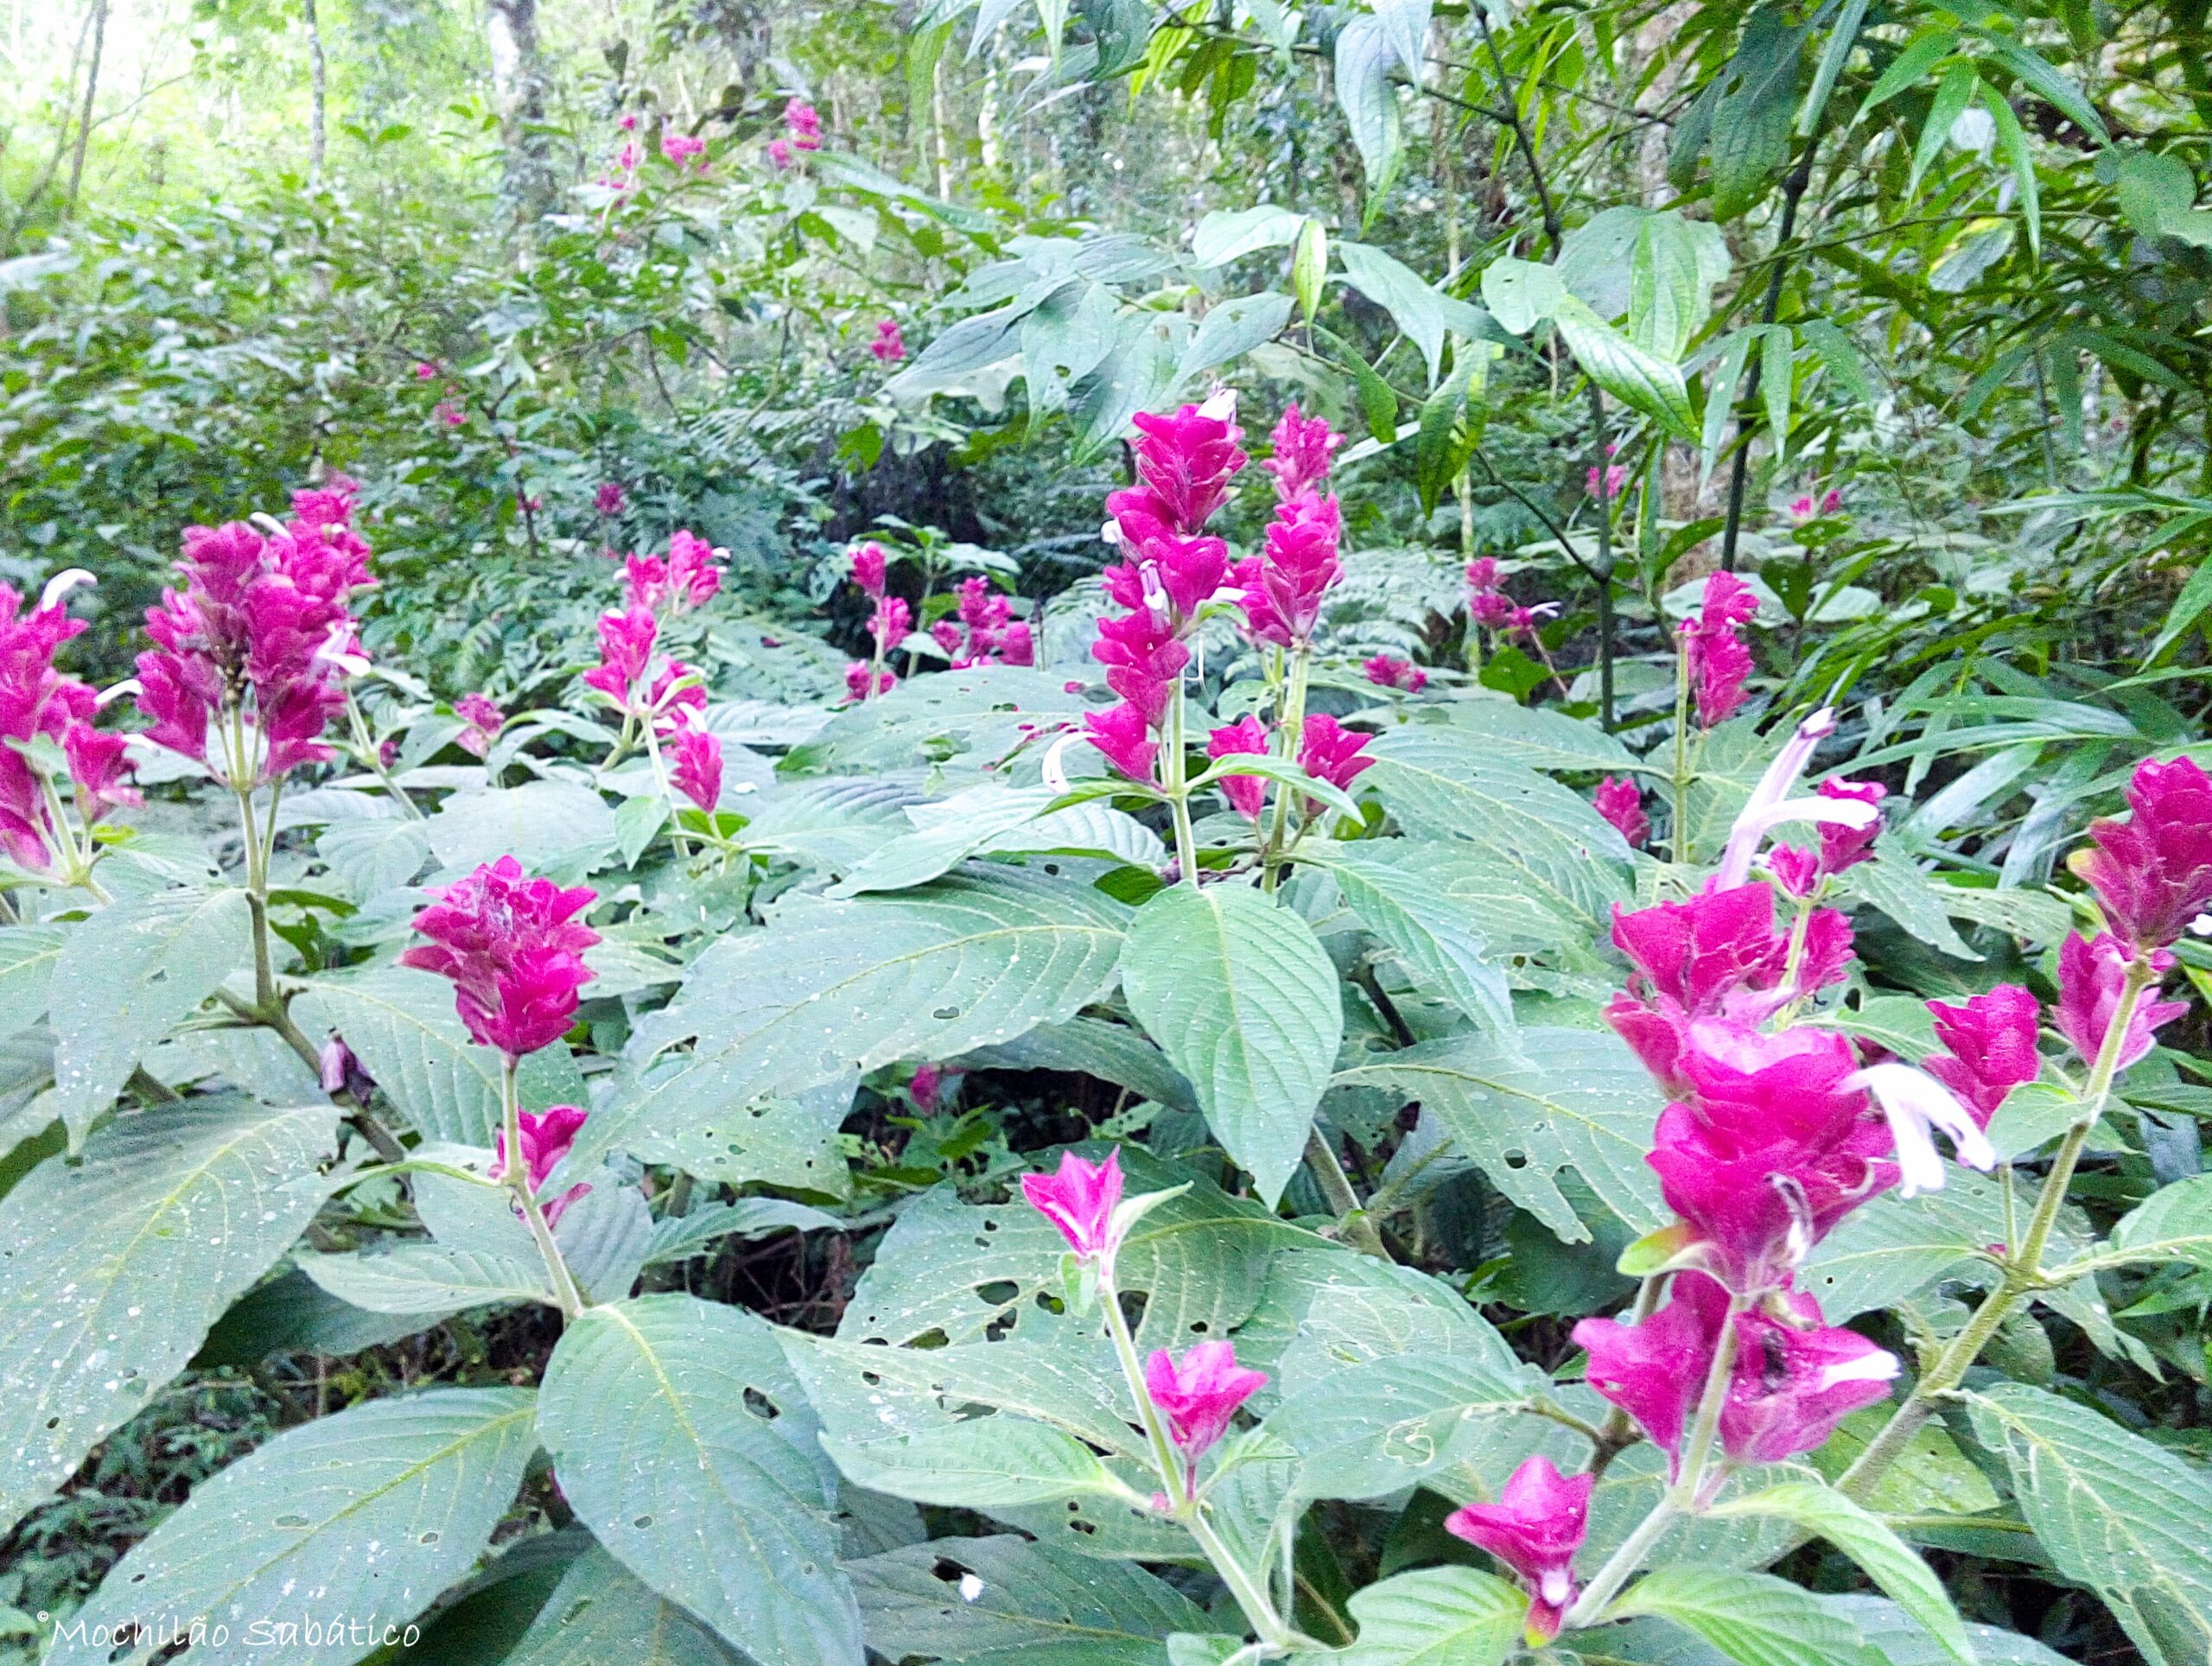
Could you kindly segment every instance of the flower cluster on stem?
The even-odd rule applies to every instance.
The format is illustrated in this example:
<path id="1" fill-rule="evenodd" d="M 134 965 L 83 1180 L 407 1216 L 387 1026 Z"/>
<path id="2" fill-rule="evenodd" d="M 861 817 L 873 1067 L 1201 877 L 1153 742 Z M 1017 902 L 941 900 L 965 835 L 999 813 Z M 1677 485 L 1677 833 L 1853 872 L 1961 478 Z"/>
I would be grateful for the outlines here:
<path id="1" fill-rule="evenodd" d="M 17 868 L 71 885 L 97 886 L 92 875 L 97 853 L 92 832 L 112 806 L 139 803 L 125 754 L 126 737 L 93 726 L 101 699 L 90 686 L 56 670 L 54 661 L 60 645 L 87 627 L 66 612 L 66 597 L 91 575 L 73 569 L 54 578 L 29 611 L 14 587 L 0 583 L 0 847 Z M 74 822 L 63 805 L 59 785 L 65 778 L 73 788 Z"/>

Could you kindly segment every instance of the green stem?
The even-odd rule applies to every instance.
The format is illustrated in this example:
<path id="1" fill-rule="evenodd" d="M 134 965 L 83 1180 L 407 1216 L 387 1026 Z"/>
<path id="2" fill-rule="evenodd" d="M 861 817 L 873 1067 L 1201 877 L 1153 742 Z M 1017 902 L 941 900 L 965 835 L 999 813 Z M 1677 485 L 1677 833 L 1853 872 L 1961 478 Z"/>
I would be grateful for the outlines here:
<path id="1" fill-rule="evenodd" d="M 503 1180 L 514 1194 L 543 1262 L 557 1303 L 566 1320 L 574 1321 L 588 1305 L 567 1267 L 534 1192 L 522 1146 L 517 1060 L 505 1059 L 502 1073 L 502 1098 L 505 1155 Z"/>
<path id="2" fill-rule="evenodd" d="M 1688 750 L 1688 726 L 1690 699 L 1690 684 L 1687 645 L 1678 629 L 1676 634 L 1677 667 L 1671 779 L 1673 817 L 1669 833 L 1669 854 L 1675 863 L 1685 863 L 1692 859 L 1687 807 L 1691 777 Z"/>
<path id="3" fill-rule="evenodd" d="M 364 715 L 350 687 L 346 693 L 346 709 L 357 755 L 389 796 L 398 804 L 410 819 L 423 819 L 423 811 L 389 773 L 369 731 Z"/>
<path id="4" fill-rule="evenodd" d="M 1176 844 L 1179 883 L 1195 887 L 1199 884 L 1195 842 L 1188 800 L 1184 682 L 1179 674 L 1171 692 L 1165 751 L 1162 761 L 1163 789 L 1168 798 Z"/>
<path id="5" fill-rule="evenodd" d="M 2147 954 L 2139 953 L 2127 967 L 2122 990 L 2082 1094 L 2080 1112 L 2061 1141 L 2020 1244 L 2010 1247 L 2003 1277 L 1885 1427 L 1838 1481 L 1839 1489 L 1861 1502 L 1935 1411 L 1937 1402 L 1958 1387 L 1983 1350 L 2022 1299 L 2048 1284 L 2040 1264 L 2090 1131 L 2101 1115 L 2118 1069 L 2119 1054 L 2143 995 L 2158 979 Z"/>
<path id="6" fill-rule="evenodd" d="M 653 773 L 657 789 L 668 810 L 671 819 L 670 834 L 678 856 L 687 860 L 690 853 L 687 838 L 676 820 L 679 814 L 651 716 L 647 715 L 642 726 L 644 741 Z"/>
<path id="7" fill-rule="evenodd" d="M 1301 643 L 1292 651 L 1288 675 L 1277 716 L 1277 729 L 1286 761 L 1295 761 L 1299 754 L 1308 686 L 1311 652 L 1309 645 Z M 1272 893 L 1280 880 L 1280 858 L 1285 848 L 1294 791 L 1287 785 L 1277 784 L 1271 827 L 1262 850 L 1262 888 Z"/>
<path id="8" fill-rule="evenodd" d="M 1393 1259 L 1371 1217 L 1365 1209 L 1329 1141 L 1318 1128 L 1310 1129 L 1304 1154 L 1333 1214 L 1337 1217 L 1344 1240 L 1362 1252 L 1388 1262 Z"/>

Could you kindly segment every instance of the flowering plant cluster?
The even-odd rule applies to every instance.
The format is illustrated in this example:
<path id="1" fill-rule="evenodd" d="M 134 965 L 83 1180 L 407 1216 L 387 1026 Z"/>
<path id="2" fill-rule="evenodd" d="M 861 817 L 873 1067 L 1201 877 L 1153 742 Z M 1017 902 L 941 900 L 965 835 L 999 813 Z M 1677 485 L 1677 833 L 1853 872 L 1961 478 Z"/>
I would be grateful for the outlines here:
<path id="1" fill-rule="evenodd" d="M 1351 620 L 1338 434 L 1296 406 L 1249 453 L 1230 397 L 1139 417 L 1090 665 L 1058 664 L 999 563 L 912 528 L 849 549 L 867 644 L 840 702 L 736 698 L 723 554 L 686 531 L 629 556 L 575 674 L 443 701 L 359 652 L 352 604 L 370 571 L 350 482 L 300 493 L 289 520 L 197 530 L 149 626 L 136 741 L 57 666 L 73 577 L 0 602 L 6 968 L 35 1106 L 0 1214 L 0 1356 L 25 1391 L 0 1408 L 10 1529 L 200 1358 L 249 1361 L 300 1415 L 167 1516 L 88 1599 L 88 1623 L 313 1587 L 471 1658 L 475 1593 L 526 1585 L 528 1644 L 620 1650 L 657 1636 L 773 1666 L 975 1659 L 1103 1635 L 1114 1659 L 1497 1665 L 1716 1654 L 1746 1666 L 2043 1658 L 1922 1556 L 2027 1548 L 2153 1654 L 2194 1619 L 2139 1606 L 2197 1577 L 2189 1430 L 2121 1422 L 2095 1385 L 2192 1377 L 2212 1197 L 2166 1122 L 2212 916 L 2212 782 L 2191 754 L 2155 754 L 2077 795 L 2081 849 L 2043 885 L 1986 845 L 1938 842 L 1889 741 L 1853 750 L 1866 707 L 1762 711 L 1751 588 L 1724 571 L 1703 582 L 1676 635 L 1675 706 L 1618 734 L 1382 653 Z M 128 766 L 181 752 L 233 801 L 241 836 L 197 864 L 139 819 Z M 1482 557 L 1468 570 L 1467 623 L 1545 647 Z M 289 1524 L 231 1568 L 240 1515 Z M 405 1382 L 332 1409 L 331 1384 Z"/>

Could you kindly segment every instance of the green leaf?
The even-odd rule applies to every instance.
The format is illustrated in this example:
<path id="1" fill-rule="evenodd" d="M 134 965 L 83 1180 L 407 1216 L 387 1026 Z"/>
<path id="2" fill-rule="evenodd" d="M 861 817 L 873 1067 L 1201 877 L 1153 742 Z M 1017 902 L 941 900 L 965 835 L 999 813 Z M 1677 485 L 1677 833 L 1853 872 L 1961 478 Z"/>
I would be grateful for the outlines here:
<path id="1" fill-rule="evenodd" d="M 891 1661 L 925 1656 L 956 1666 L 970 1661 L 1007 1666 L 1017 1659 L 1032 1666 L 1160 1666 L 1163 1637 L 1173 1631 L 1196 1632 L 1206 1624 L 1205 1613 L 1173 1587 L 1132 1564 L 1086 1558 L 1056 1546 L 1010 1536 L 937 1539 L 849 1563 L 870 1647 Z"/>
<path id="2" fill-rule="evenodd" d="M 1739 44 L 1716 85 L 1719 96 L 1712 108 L 1710 150 L 1713 216 L 1725 221 L 1744 213 L 1763 198 L 1770 181 L 1788 159 L 1793 123 L 1799 104 L 1800 60 L 1810 22 L 1792 25 L 1779 9 L 1760 8 L 1748 16 Z"/>
<path id="3" fill-rule="evenodd" d="M 1962 60 L 1951 64 L 1939 81 L 1929 112 L 1923 121 L 1913 156 L 1906 191 L 1908 199 L 1917 194 L 1922 178 L 1946 146 L 1955 122 L 1984 91 L 1973 62 Z"/>
<path id="4" fill-rule="evenodd" d="M 1367 15 L 1353 16 L 1337 35 L 1333 63 L 1336 96 L 1363 164 L 1370 194 L 1377 198 L 1386 192 L 1397 168 L 1402 147 L 1401 119 L 1396 97 L 1388 77 L 1395 55 L 1382 22 Z"/>
<path id="5" fill-rule="evenodd" d="M 904 681 L 887 695 L 842 710 L 811 741 L 786 753 L 782 772 L 795 775 L 831 771 L 866 773 L 902 768 L 933 760 L 963 760 L 965 768 L 991 761 L 1062 724 L 1074 724 L 1086 706 L 1081 696 L 1065 690 L 1066 677 L 1029 668 L 977 666 Z M 901 791 L 894 783 L 847 783 L 845 792 L 864 798 L 868 785 L 885 797 Z M 785 807 L 781 794 L 764 808 L 760 822 L 774 824 Z"/>
<path id="6" fill-rule="evenodd" d="M 836 1561 L 835 1486 L 811 1447 L 811 1416 L 771 1327 L 747 1312 L 672 1294 L 589 1308 L 563 1335 L 546 1370 L 539 1422 L 567 1500 L 602 1544 L 650 1587 L 709 1622 L 762 1666 L 817 1666 L 862 1660 L 857 1604 Z M 772 1408 L 771 1415 L 753 1409 L 755 1396 Z"/>
<path id="7" fill-rule="evenodd" d="M 429 973 L 405 968 L 385 967 L 313 982 L 293 1001 L 294 1020 L 311 1036 L 341 1035 L 385 1093 L 417 1129 L 431 1139 L 488 1149 L 499 1123 L 501 1061 L 496 1051 L 474 1045 L 458 1018 L 451 983 Z M 525 1105 L 537 1109 L 556 1103 L 584 1103 L 588 1099 L 564 1043 L 525 1058 L 518 1073 Z"/>
<path id="8" fill-rule="evenodd" d="M 1857 41 L 1870 0 L 1846 0 L 1832 30 L 1800 111 L 1795 129 L 1798 137 L 1808 137 L 1817 130 L 1835 86 Z"/>
<path id="9" fill-rule="evenodd" d="M 2061 1575 L 2089 1586 L 2103 1599 L 2152 1666 L 2194 1666 L 2212 1650 L 2212 1551 L 2204 1528 L 2212 1518 L 2212 1480 L 2181 1458 L 2085 1407 L 2020 1383 L 2005 1383 L 1967 1398 L 1975 1434 L 2007 1463 L 2021 1510 Z"/>
<path id="10" fill-rule="evenodd" d="M 1696 1634 L 1740 1666 L 1874 1666 L 1851 1621 L 1825 1609 L 1809 1592 L 1771 1575 L 1701 1567 L 1670 1566 L 1655 1569 L 1636 1583 L 1610 1608 L 1610 1618 L 1650 1616 L 1667 1619 Z M 1602 1647 L 1603 1632 L 1592 1634 L 1592 1644 Z"/>
<path id="11" fill-rule="evenodd" d="M 1363 1588 L 1351 1597 L 1349 1606 L 1358 1626 L 1357 1641 L 1331 1656 L 1336 1666 L 1494 1666 L 1519 1644 L 1529 1600 L 1516 1587 L 1492 1575 L 1465 1567 L 1439 1567 L 1396 1574 Z"/>
<path id="12" fill-rule="evenodd" d="M 1859 1313 L 1893 1307 L 1972 1259 L 1977 1251 L 2006 1238 L 2002 1196 L 1993 1182 L 1953 1166 L 1942 1189 L 1909 1200 L 1887 1193 L 1853 1212 L 1811 1252 L 1801 1274 L 1800 1287 L 1817 1298 L 1829 1323 L 1840 1324 Z"/>
<path id="13" fill-rule="evenodd" d="M 2039 194 L 2032 151 L 2015 112 L 2007 100 L 1985 89 L 1982 102 L 1995 126 L 1998 140 L 2012 168 L 2017 190 L 2017 201 L 2027 233 L 2031 258 L 2039 260 L 2042 245 Z"/>
<path id="14" fill-rule="evenodd" d="M 1123 1025 L 1079 1015 L 1061 1024 L 1039 1026 L 1014 1040 L 963 1054 L 956 1062 L 969 1069 L 1042 1070 L 1080 1072 L 1128 1089 L 1139 1098 L 1186 1110 L 1198 1110 L 1198 1102 L 1189 1083 L 1141 1033 Z"/>
<path id="15" fill-rule="evenodd" d="M 1948 27 L 1928 27 L 1914 35 L 1877 79 L 1853 119 L 1853 124 L 1863 120 L 1868 112 L 1916 84 L 1929 69 L 1955 49 L 1960 39 L 1957 29 Z"/>
<path id="16" fill-rule="evenodd" d="M 737 836 L 741 846 L 832 872 L 848 872 L 877 849 L 913 830 L 905 808 L 920 800 L 913 790 L 893 782 L 836 778 L 797 783 L 779 790 Z"/>
<path id="17" fill-rule="evenodd" d="M 1941 1666 L 1951 1657 L 1939 1643 L 1896 1604 L 1878 1597 L 1855 1594 L 1823 1596 L 1822 1606 L 1852 1621 L 1886 1666 Z M 1981 1666 L 2068 1666 L 2065 1657 L 2035 1639 L 1990 1625 L 1971 1625 L 1965 1630 Z"/>
<path id="18" fill-rule="evenodd" d="M 1349 282 L 1370 300 L 1384 308 L 1422 356 L 1429 385 L 1435 385 L 1446 334 L 1445 311 L 1440 296 L 1416 272 L 1382 250 L 1359 242 L 1340 241 L 1337 249 Z"/>
<path id="19" fill-rule="evenodd" d="M 1262 1199 L 1272 1208 L 1300 1160 L 1314 1113 L 1342 1038 L 1343 1019 L 1336 970 L 1302 918 L 1250 887 L 1227 883 L 1200 888 L 1179 883 L 1155 894 L 1134 917 L 1121 957 L 1122 985 L 1132 1012 L 1192 1084 L 1210 1125 L 1231 1158 L 1253 1174 Z"/>
<path id="20" fill-rule="evenodd" d="M 1286 1396 L 1266 1426 L 1296 1450 L 1301 1461 L 1296 1485 L 1300 1497 L 1362 1500 L 1392 1495 L 1463 1463 L 1491 1435 L 1484 1421 L 1525 1409 L 1548 1385 L 1540 1370 L 1515 1363 L 1507 1367 L 1463 1354 L 1423 1353 L 1383 1357 L 1337 1371 Z"/>
<path id="21" fill-rule="evenodd" d="M 1575 296 L 1560 296 L 1553 314 L 1560 335 L 1586 373 L 1602 388 L 1685 441 L 1694 442 L 1699 439 L 1699 423 L 1681 366 L 1652 353 L 1605 321 Z"/>
<path id="22" fill-rule="evenodd" d="M 939 803 L 910 807 L 908 816 L 915 829 L 877 848 L 825 893 L 841 900 L 866 893 L 908 889 L 940 877 L 1000 836 L 1036 820 L 1057 796 L 1048 786 L 1011 789 L 994 784 L 967 790 Z M 926 821 L 917 820 L 918 812 L 926 813 Z"/>
<path id="23" fill-rule="evenodd" d="M 2113 1225 L 2109 1247 L 2134 1261 L 2183 1261 L 2201 1268 L 2212 1269 L 2212 1174 L 2196 1174 L 2158 1189 Z"/>
<path id="24" fill-rule="evenodd" d="M 47 1014 L 50 986 L 67 934 L 59 927 L 42 925 L 16 925 L 0 929 L 0 1040 L 17 1034 Z"/>
<path id="25" fill-rule="evenodd" d="M 1484 736 L 1433 727 L 1407 727 L 1386 732 L 1367 749 L 1376 761 L 1366 773 L 1395 817 L 1422 836 L 1448 838 L 1478 829 L 1485 843 L 1566 849 L 1586 861 L 1595 856 L 1624 862 L 1629 851 L 1620 834 L 1580 795 L 1487 746 Z"/>
<path id="26" fill-rule="evenodd" d="M 1254 348 L 1274 340 L 1287 326 L 1294 302 L 1290 296 L 1269 289 L 1220 302 L 1208 310 L 1177 364 L 1178 378 L 1185 378 L 1236 359 Z"/>
<path id="27" fill-rule="evenodd" d="M 111 1122 L 86 1141 L 82 1163 L 43 1162 L 0 1201 L 0 1370 L 12 1388 L 0 1402 L 0 1441 L 11 1457 L 0 1476 L 0 1530 L 12 1524 L 68 1476 L 94 1443 L 143 1410 L 190 1359 L 215 1320 L 280 1257 L 313 1217 L 328 1190 L 315 1171 L 332 1154 L 336 1112 L 329 1104 L 279 1111 L 238 1098 L 206 1098 L 155 1107 Z"/>
<path id="28" fill-rule="evenodd" d="M 433 855 L 447 869 L 467 869 L 512 855 L 531 872 L 581 871 L 616 848 L 618 835 L 615 815 L 596 791 L 572 780 L 543 779 L 518 786 L 455 793 L 424 824 Z"/>
<path id="29" fill-rule="evenodd" d="M 1514 335 L 1525 335 L 1537 323 L 1551 318 L 1560 300 L 1567 294 L 1564 280 L 1554 267 L 1502 256 L 1484 269 L 1481 282 L 1483 300 L 1500 326 Z"/>
<path id="30" fill-rule="evenodd" d="M 1240 210 L 1214 210 L 1199 219 L 1192 237 L 1192 264 L 1199 269 L 1216 268 L 1262 250 L 1291 245 L 1295 241 L 1306 218 L 1296 211 L 1279 204 L 1269 203 Z"/>
<path id="31" fill-rule="evenodd" d="M 1869 1577 L 1935 1637 L 1951 1658 L 1967 1666 L 1974 1666 L 1974 1654 L 1963 1625 L 1944 1587 L 1923 1559 L 1880 1520 L 1841 1493 L 1824 1485 L 1796 1482 L 1720 1503 L 1710 1513 L 1717 1517 L 1757 1516 L 1779 1518 L 1824 1538 L 1850 1556 Z"/>
<path id="32" fill-rule="evenodd" d="M 1346 903 L 1364 926 L 1397 953 L 1416 981 L 1442 990 L 1468 1017 L 1510 1048 L 1516 1031 L 1510 989 L 1501 968 L 1490 958 L 1484 939 L 1469 926 L 1461 910 L 1440 887 L 1395 861 L 1396 841 L 1339 845 L 1308 855 L 1306 860 L 1332 874 Z"/>
<path id="33" fill-rule="evenodd" d="M 616 811 L 614 819 L 615 851 L 623 866 L 632 868 L 671 817 L 671 807 L 668 800 L 654 791 L 626 800 Z"/>
<path id="34" fill-rule="evenodd" d="M 410 883 L 429 855 L 428 824 L 424 820 L 365 817 L 334 822 L 326 827 L 316 841 L 316 851 L 350 900 L 362 904 L 383 893 Z"/>
<path id="35" fill-rule="evenodd" d="M 112 1653 L 104 1630 L 158 1616 L 200 1616 L 226 1625 L 227 1645 L 196 1644 L 190 1651 L 201 1666 L 345 1666 L 364 1653 L 357 1627 L 396 1633 L 474 1563 L 512 1499 L 535 1444 L 532 1394 L 512 1389 L 460 1389 L 370 1402 L 287 1431 L 198 1485 L 188 1500 L 122 1559 L 47 1658 L 62 1666 L 139 1666 L 159 1651 L 150 1628 L 143 1644 Z M 310 1644 L 303 1629 L 315 1621 L 326 1638 Z"/>
<path id="36" fill-rule="evenodd" d="M 54 1105 L 68 1129 L 73 1150 L 79 1145 L 93 1118 L 111 1105 L 145 1052 L 204 1002 L 231 972 L 249 963 L 249 904 L 244 890 L 183 887 L 121 900 L 99 911 L 68 935 L 52 972 L 48 997 L 56 1040 Z"/>
<path id="37" fill-rule="evenodd" d="M 2101 146 L 2109 145 L 2112 138 L 2101 118 L 2077 86 L 2031 49 L 2011 37 L 1977 30 L 1999 59 L 2020 80 L 2044 98 Z"/>
<path id="38" fill-rule="evenodd" d="M 1879 909 L 1905 932 L 1943 953 L 1962 960 L 1977 961 L 1982 958 L 1959 935 L 1951 923 L 1941 892 L 1892 834 L 1878 840 L 1875 857 L 1848 870 L 1845 885 L 1853 895 Z"/>
<path id="39" fill-rule="evenodd" d="M 990 1417 L 961 1421 L 907 1435 L 860 1440 L 823 1435 L 823 1447 L 846 1477 L 861 1486 L 921 1503 L 987 1510 L 1051 1503 L 1084 1493 L 1122 1497 L 1127 1491 L 1086 1444 L 1060 1430 L 1018 1418 Z"/>
<path id="40" fill-rule="evenodd" d="M 603 1549 L 594 1546 L 570 1565 L 513 1650 L 501 1658 L 501 1666 L 602 1666 L 617 1660 L 626 1666 L 743 1666 L 744 1658 L 679 1606 L 671 1602 L 639 1580 Z"/>
<path id="41" fill-rule="evenodd" d="M 1389 1088 L 1433 1113 L 1497 1187 L 1571 1243 L 1587 1241 L 1590 1235 L 1552 1179 L 1561 1167 L 1575 1168 L 1601 1199 L 1637 1232 L 1647 1230 L 1666 1219 L 1651 1173 L 1643 1160 L 1662 1103 L 1626 1045 L 1607 1032 L 1526 1026 L 1520 1031 L 1521 1057 L 1510 1057 L 1487 1036 L 1468 1034 L 1418 1045 L 1338 1073 L 1332 1086 Z"/>

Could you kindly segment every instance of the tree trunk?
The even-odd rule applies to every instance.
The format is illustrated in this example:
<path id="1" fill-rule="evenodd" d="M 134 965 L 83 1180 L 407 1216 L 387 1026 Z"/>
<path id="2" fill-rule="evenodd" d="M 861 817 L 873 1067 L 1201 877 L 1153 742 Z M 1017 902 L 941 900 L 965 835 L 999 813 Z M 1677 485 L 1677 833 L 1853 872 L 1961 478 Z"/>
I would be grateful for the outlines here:
<path id="1" fill-rule="evenodd" d="M 553 209 L 556 195 L 549 142 L 543 131 L 546 83 L 537 32 L 537 0 L 486 0 L 486 22 L 495 106 L 501 125 L 505 161 L 506 190 L 520 218 L 529 225 Z"/>
<path id="2" fill-rule="evenodd" d="M 310 189 L 319 189 L 322 182 L 327 148 L 327 83 L 326 61 L 315 0 L 303 0 L 303 17 L 308 38 L 311 89 L 311 114 L 308 176 Z"/>
<path id="3" fill-rule="evenodd" d="M 73 217 L 77 206 L 103 56 L 105 29 L 108 11 L 107 0 L 94 0 L 92 54 L 82 108 L 74 144 L 64 218 Z"/>

